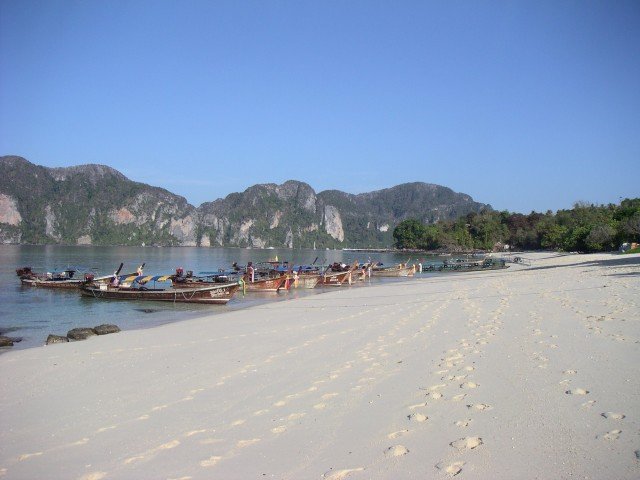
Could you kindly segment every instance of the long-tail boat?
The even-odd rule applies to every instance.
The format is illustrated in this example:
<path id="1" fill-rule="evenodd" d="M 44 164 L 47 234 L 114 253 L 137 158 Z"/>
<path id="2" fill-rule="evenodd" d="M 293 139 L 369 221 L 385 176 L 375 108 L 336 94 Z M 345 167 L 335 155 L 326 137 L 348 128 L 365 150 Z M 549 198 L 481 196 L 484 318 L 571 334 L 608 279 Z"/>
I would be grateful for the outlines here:
<path id="1" fill-rule="evenodd" d="M 322 277 L 321 274 L 309 274 L 305 273 L 299 274 L 296 272 L 294 272 L 293 277 L 293 287 L 296 288 L 312 289 L 316 287 L 321 280 Z"/>
<path id="2" fill-rule="evenodd" d="M 20 278 L 22 285 L 37 287 L 53 288 L 60 289 L 72 289 L 77 288 L 85 281 L 83 277 L 74 277 L 77 269 L 69 268 L 59 272 L 49 272 L 42 274 L 38 274 L 33 272 L 30 267 L 24 267 L 16 270 L 17 274 Z"/>
<path id="3" fill-rule="evenodd" d="M 326 286 L 334 286 L 351 285 L 353 281 L 352 273 L 359 267 L 359 262 L 355 261 L 352 265 L 348 266 L 344 264 L 338 264 L 337 262 L 329 266 L 322 275 L 319 285 Z"/>
<path id="4" fill-rule="evenodd" d="M 316 287 L 321 280 L 321 273 L 319 267 L 315 265 L 315 260 L 313 265 L 298 265 L 290 266 L 288 262 L 284 262 L 280 265 L 275 267 L 273 270 L 281 275 L 285 274 L 289 275 L 291 288 L 297 288 L 312 289 Z"/>
<path id="5" fill-rule="evenodd" d="M 416 270 L 415 265 L 409 265 L 406 263 L 402 263 L 389 267 L 385 267 L 378 265 L 373 267 L 371 271 L 371 275 L 377 277 L 405 277 L 414 275 Z"/>
<path id="6" fill-rule="evenodd" d="M 462 272 L 496 270 L 509 268 L 504 259 L 485 258 L 485 259 L 477 261 L 471 261 L 460 259 L 453 261 L 446 261 L 441 264 L 430 264 L 423 268 L 423 272 Z"/>
<path id="7" fill-rule="evenodd" d="M 34 273 L 31 267 L 23 267 L 16 270 L 16 273 L 20 278 L 22 284 L 29 286 L 60 289 L 69 289 L 78 288 L 85 283 L 104 283 L 109 282 L 115 277 L 119 275 L 124 263 L 121 263 L 119 267 L 113 274 L 97 277 L 92 273 L 86 273 L 82 276 L 75 276 L 78 270 L 74 268 L 68 268 L 62 271 L 57 272 L 39 273 Z M 145 264 L 144 263 L 136 270 L 141 274 Z M 134 275 L 137 273 L 131 273 L 127 275 Z"/>
<path id="8" fill-rule="evenodd" d="M 286 274 L 279 277 L 271 278 L 258 279 L 251 281 L 246 274 L 243 278 L 245 285 L 246 292 L 277 292 L 281 290 L 289 290 L 292 284 L 290 277 Z"/>
<path id="9" fill-rule="evenodd" d="M 236 279 L 243 282 L 243 292 L 277 292 L 283 290 L 289 290 L 293 284 L 292 277 L 286 272 L 281 272 L 274 269 L 262 270 L 253 269 L 253 280 L 250 272 L 251 262 L 245 267 L 240 267 L 234 264 L 231 270 L 207 271 L 198 274 L 205 277 L 189 279 L 189 272 L 187 272 L 186 278 L 177 280 L 181 282 L 185 281 L 191 283 L 195 282 L 199 285 L 207 284 L 208 282 L 215 281 Z M 181 274 L 182 272 L 176 271 Z"/>
<path id="10" fill-rule="evenodd" d="M 117 277 L 119 284 L 107 284 L 85 283 L 80 288 L 82 295 L 99 299 L 136 300 L 155 301 L 164 301 L 186 303 L 213 304 L 226 304 L 233 296 L 241 285 L 237 282 L 229 283 L 211 283 L 205 286 L 191 286 L 175 288 L 150 288 L 146 286 L 152 281 L 154 286 L 158 282 L 162 283 L 171 281 L 172 274 L 161 276 L 125 276 Z"/>

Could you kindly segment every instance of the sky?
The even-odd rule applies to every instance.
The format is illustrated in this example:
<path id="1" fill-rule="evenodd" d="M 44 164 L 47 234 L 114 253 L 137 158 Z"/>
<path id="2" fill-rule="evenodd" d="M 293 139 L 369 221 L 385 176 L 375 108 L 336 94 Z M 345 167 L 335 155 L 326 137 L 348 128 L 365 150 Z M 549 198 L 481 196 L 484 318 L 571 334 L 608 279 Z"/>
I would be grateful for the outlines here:
<path id="1" fill-rule="evenodd" d="M 451 1 L 159 0 L 1 0 L 0 5 L 0 155 L 19 155 L 40 166 L 61 167 L 92 163 L 109 165 L 135 181 L 163 187 L 197 206 L 259 183 L 281 183 L 292 178 L 310 184 L 316 192 L 334 189 L 356 194 L 387 188 L 406 182 L 427 182 L 445 186 L 499 210 L 524 213 L 571 208 L 577 202 L 608 204 L 640 195 L 640 1 L 626 1 Z"/>

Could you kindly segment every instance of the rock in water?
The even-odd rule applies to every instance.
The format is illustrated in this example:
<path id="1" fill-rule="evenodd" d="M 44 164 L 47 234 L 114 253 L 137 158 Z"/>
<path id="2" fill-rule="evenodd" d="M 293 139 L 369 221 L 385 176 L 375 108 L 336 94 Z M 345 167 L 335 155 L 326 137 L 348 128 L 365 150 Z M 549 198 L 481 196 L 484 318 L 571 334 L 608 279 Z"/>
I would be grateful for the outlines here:
<path id="1" fill-rule="evenodd" d="M 110 324 L 103 324 L 98 326 L 97 326 L 93 329 L 97 335 L 103 335 L 120 332 L 120 328 L 116 325 Z"/>
<path id="2" fill-rule="evenodd" d="M 14 341 L 10 338 L 5 336 L 0 336 L 0 347 L 4 347 L 13 346 Z"/>
<path id="3" fill-rule="evenodd" d="M 69 342 L 69 338 L 65 336 L 55 335 L 51 334 L 47 337 L 46 344 L 47 345 L 52 344 Z"/>
<path id="4" fill-rule="evenodd" d="M 71 330 L 67 333 L 67 337 L 71 340 L 84 340 L 88 338 L 97 334 L 93 328 L 83 327 L 79 328 L 75 328 Z"/>

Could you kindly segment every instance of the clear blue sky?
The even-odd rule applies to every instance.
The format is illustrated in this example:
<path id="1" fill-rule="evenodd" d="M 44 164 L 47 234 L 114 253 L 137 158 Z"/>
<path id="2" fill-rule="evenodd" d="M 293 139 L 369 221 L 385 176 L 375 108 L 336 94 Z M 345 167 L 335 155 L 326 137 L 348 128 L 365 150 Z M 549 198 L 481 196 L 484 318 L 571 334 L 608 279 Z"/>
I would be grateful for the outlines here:
<path id="1" fill-rule="evenodd" d="M 523 213 L 571 208 L 574 202 L 617 203 L 621 197 L 640 197 L 640 1 L 344 1 L 197 1 L 1 0 L 0 5 L 0 155 L 18 154 L 37 164 L 52 167 L 96 163 L 112 166 L 133 180 L 160 186 L 183 196 L 196 206 L 258 183 L 280 183 L 290 178 L 305 181 L 318 192 L 332 188 L 356 194 L 414 181 L 441 184 L 499 209 Z"/>

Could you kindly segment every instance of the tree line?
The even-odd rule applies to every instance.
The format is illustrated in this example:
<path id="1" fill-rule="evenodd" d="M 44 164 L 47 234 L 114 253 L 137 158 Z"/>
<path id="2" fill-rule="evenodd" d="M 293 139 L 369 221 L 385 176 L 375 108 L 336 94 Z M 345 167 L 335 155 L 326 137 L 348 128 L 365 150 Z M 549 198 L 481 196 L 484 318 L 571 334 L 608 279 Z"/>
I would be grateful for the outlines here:
<path id="1" fill-rule="evenodd" d="M 640 198 L 622 200 L 619 205 L 596 205 L 584 203 L 576 203 L 572 209 L 541 213 L 532 212 L 527 215 L 505 211 L 483 210 L 478 213 L 471 213 L 451 221 L 441 221 L 431 224 L 426 224 L 414 219 L 408 219 L 400 223 L 392 232 L 396 248 L 405 249 L 460 251 L 489 250 L 508 244 L 511 249 L 526 250 L 553 250 L 587 252 L 616 251 L 623 242 L 640 242 Z"/>

